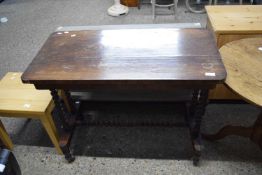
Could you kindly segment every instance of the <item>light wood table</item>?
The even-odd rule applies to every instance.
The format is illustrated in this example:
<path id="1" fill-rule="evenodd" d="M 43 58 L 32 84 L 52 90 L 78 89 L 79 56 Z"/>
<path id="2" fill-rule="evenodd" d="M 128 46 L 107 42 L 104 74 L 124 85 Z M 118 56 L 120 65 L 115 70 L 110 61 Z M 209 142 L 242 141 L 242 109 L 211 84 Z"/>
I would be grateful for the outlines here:
<path id="1" fill-rule="evenodd" d="M 262 5 L 220 5 L 216 6 L 206 6 L 207 13 L 208 17 L 207 28 L 213 31 L 217 44 L 218 48 L 222 47 L 225 44 L 232 41 L 247 38 L 262 37 Z M 209 98 L 212 99 L 239 99 L 240 97 L 236 95 L 229 90 L 223 84 L 217 86 L 214 90 L 210 91 Z"/>
<path id="2" fill-rule="evenodd" d="M 262 109 L 262 38 L 249 38 L 247 39 L 243 39 L 236 41 L 231 42 L 227 44 L 220 49 L 221 55 L 227 71 L 227 77 L 225 83 L 234 91 L 238 94 L 244 99 L 248 102 L 257 106 Z M 207 136 L 208 139 L 212 140 L 216 140 L 221 139 L 229 135 L 237 135 L 246 137 L 250 138 L 253 142 L 257 143 L 262 150 L 262 110 L 261 111 L 256 121 L 253 126 L 249 127 L 233 126 L 229 125 L 224 127 L 216 134 Z"/>

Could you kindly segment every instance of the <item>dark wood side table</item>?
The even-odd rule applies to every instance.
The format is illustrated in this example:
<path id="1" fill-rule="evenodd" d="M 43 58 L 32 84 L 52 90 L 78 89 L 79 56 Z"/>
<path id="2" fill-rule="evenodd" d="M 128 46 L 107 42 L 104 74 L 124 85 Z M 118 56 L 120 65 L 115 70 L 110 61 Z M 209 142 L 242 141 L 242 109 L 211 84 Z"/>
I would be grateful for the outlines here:
<path id="1" fill-rule="evenodd" d="M 200 134 L 201 118 L 204 113 L 208 95 L 208 90 L 215 87 L 215 85 L 222 82 L 226 76 L 226 72 L 218 51 L 216 47 L 214 39 L 209 31 L 204 29 L 182 29 L 170 28 L 150 29 L 117 29 L 55 32 L 49 37 L 42 48 L 23 74 L 22 79 L 24 83 L 33 83 L 37 89 L 50 89 L 54 101 L 60 112 L 60 116 L 65 132 L 61 139 L 61 147 L 68 161 L 74 161 L 69 149 L 70 140 L 75 124 L 76 118 L 73 112 L 68 112 L 58 96 L 58 90 L 62 89 L 69 102 L 70 102 L 70 95 L 67 91 L 74 90 L 100 90 L 102 91 L 108 89 L 133 91 L 131 90 L 164 91 L 177 91 L 183 89 L 188 89 L 193 91 L 191 106 L 189 108 L 189 115 L 187 119 L 190 130 L 194 152 L 194 159 L 196 164 L 200 155 L 201 138 Z M 71 105 L 74 109 L 73 103 L 66 103 Z"/>
<path id="2" fill-rule="evenodd" d="M 253 125 L 249 127 L 235 126 L 228 125 L 224 127 L 217 133 L 213 135 L 204 135 L 207 139 L 212 141 L 221 139 L 229 135 L 236 135 L 246 137 L 248 138 L 260 146 L 261 150 L 262 150 L 262 38 L 249 38 L 247 39 L 243 39 L 231 42 L 227 44 L 220 49 L 220 52 L 228 74 L 225 83 L 230 88 L 248 102 L 257 106 L 261 109 L 261 111 L 257 119 Z"/>

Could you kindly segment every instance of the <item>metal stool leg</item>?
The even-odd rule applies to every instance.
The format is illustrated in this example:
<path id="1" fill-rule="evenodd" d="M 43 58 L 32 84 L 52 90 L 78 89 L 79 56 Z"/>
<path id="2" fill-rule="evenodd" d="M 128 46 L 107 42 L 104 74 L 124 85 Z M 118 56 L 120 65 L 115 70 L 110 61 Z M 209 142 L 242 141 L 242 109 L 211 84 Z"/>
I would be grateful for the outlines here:
<path id="1" fill-rule="evenodd" d="M 174 14 L 176 14 L 177 8 L 178 0 L 174 0 L 173 4 L 174 2 Z"/>
<path id="2" fill-rule="evenodd" d="M 155 0 L 151 0 L 152 8 L 152 16 L 154 20 L 155 18 L 155 6 L 156 8 L 155 4 L 156 4 Z"/>

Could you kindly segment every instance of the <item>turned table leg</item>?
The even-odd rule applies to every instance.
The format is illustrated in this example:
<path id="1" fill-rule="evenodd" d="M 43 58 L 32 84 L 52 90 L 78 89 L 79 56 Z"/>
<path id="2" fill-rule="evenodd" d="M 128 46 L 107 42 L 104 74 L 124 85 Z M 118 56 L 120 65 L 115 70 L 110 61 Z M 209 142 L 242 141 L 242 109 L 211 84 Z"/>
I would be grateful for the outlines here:
<path id="1" fill-rule="evenodd" d="M 69 91 L 67 91 L 61 90 L 61 94 L 67 109 L 68 109 L 69 112 L 75 116 L 76 116 L 75 119 L 76 125 L 86 125 L 86 122 L 84 116 L 81 114 L 79 109 L 80 105 L 80 101 L 78 101 L 78 108 L 76 107 L 76 103 L 74 103 L 73 98 L 72 100 L 71 95 Z"/>
<path id="2" fill-rule="evenodd" d="M 72 135 L 74 130 L 75 124 L 75 116 L 67 110 L 66 105 L 66 103 L 68 103 L 70 99 L 66 98 L 68 96 L 63 96 L 63 100 L 58 94 L 58 90 L 56 89 L 51 89 L 51 94 L 56 108 L 58 112 L 59 119 L 61 120 L 61 127 L 63 130 L 63 131 L 59 140 L 59 145 L 62 151 L 65 156 L 65 158 L 69 163 L 74 161 L 75 159 L 70 150 L 70 143 Z M 73 109 L 75 108 L 70 108 Z"/>
<path id="3" fill-rule="evenodd" d="M 201 127 L 202 116 L 203 116 L 205 112 L 205 108 L 207 104 L 208 96 L 208 90 L 206 89 L 200 89 L 198 90 L 194 90 L 192 100 L 188 110 L 188 113 L 186 121 L 187 121 L 190 131 L 190 132 L 192 143 L 194 153 L 193 160 L 193 164 L 196 165 L 198 164 L 201 153 L 202 142 L 200 129 Z"/>
<path id="4" fill-rule="evenodd" d="M 259 145 L 259 146 L 262 151 L 262 111 L 261 111 L 255 122 L 252 127 L 235 126 L 229 125 L 225 126 L 216 133 L 214 134 L 202 134 L 204 138 L 210 141 L 214 141 L 219 140 L 231 135 L 235 135 L 245 137 L 250 138 L 250 140 Z"/>

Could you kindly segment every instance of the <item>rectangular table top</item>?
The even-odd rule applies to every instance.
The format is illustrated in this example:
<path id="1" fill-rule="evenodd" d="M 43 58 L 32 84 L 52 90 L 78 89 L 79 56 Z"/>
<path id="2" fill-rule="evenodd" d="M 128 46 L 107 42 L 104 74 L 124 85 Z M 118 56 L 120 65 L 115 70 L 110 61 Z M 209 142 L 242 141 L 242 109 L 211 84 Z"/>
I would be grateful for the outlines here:
<path id="1" fill-rule="evenodd" d="M 213 37 L 209 31 L 204 29 L 190 29 L 160 28 L 155 29 L 118 29 L 75 31 L 58 31 L 51 34 L 37 55 L 22 76 L 23 83 L 32 83 L 38 88 L 42 89 L 51 88 L 61 88 L 80 89 L 91 86 L 96 87 L 108 86 L 113 87 L 119 86 L 149 86 L 147 87 L 184 84 L 202 86 L 217 83 L 225 79 L 226 73 Z"/>
<path id="2" fill-rule="evenodd" d="M 207 12 L 207 14 L 213 29 L 217 34 L 220 33 L 243 33 L 248 34 L 253 33 L 255 34 L 262 33 L 262 5 L 218 5 L 214 6 L 207 6 L 205 7 Z"/>

